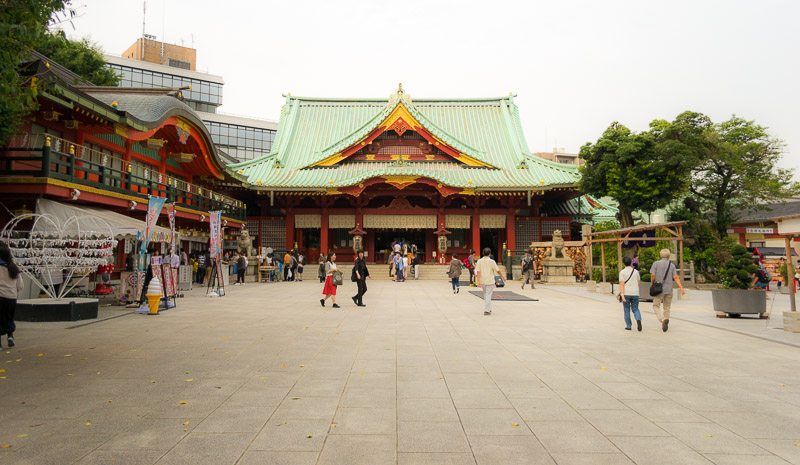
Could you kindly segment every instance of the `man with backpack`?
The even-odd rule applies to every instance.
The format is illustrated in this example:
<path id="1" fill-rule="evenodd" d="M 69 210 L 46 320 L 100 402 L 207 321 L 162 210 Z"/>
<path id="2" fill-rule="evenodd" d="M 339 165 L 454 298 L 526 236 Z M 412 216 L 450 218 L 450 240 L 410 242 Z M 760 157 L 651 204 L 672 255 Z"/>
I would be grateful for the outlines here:
<path id="1" fill-rule="evenodd" d="M 755 289 L 760 289 L 766 292 L 771 281 L 771 275 L 766 269 L 763 264 L 757 256 L 754 256 L 752 260 L 754 265 L 758 266 L 759 270 L 754 273 L 754 279 L 752 285 Z M 769 299 L 769 295 L 767 293 L 766 298 Z"/>
<path id="2" fill-rule="evenodd" d="M 534 289 L 534 277 L 536 273 L 536 264 L 532 256 L 530 251 L 526 251 L 525 256 L 522 260 L 521 264 L 523 281 L 522 286 L 523 290 L 526 283 L 530 282 L 531 289 Z"/>
<path id="3" fill-rule="evenodd" d="M 653 309 L 658 319 L 661 323 L 663 332 L 668 331 L 671 304 L 673 296 L 673 280 L 678 286 L 683 296 L 686 294 L 674 264 L 669 259 L 671 254 L 668 249 L 662 249 L 660 253 L 661 260 L 654 262 L 650 270 L 651 276 L 651 296 L 653 296 Z M 661 287 L 661 292 L 655 295 L 653 291 L 659 287 Z"/>

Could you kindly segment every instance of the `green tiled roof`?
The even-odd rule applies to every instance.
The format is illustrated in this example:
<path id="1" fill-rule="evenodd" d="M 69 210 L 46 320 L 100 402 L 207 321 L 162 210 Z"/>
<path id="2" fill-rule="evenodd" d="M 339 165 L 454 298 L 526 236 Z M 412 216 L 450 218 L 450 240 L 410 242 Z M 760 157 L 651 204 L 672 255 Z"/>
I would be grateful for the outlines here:
<path id="1" fill-rule="evenodd" d="M 547 216 L 571 216 L 578 222 L 589 224 L 593 222 L 610 221 L 615 220 L 618 209 L 601 201 L 593 196 L 587 195 L 580 195 L 582 196 L 562 202 L 555 202 L 547 203 L 543 208 L 543 213 Z"/>
<path id="2" fill-rule="evenodd" d="M 518 107 L 513 103 L 513 96 L 499 98 L 447 100 L 441 99 L 412 99 L 399 91 L 389 99 L 337 99 L 305 98 L 288 96 L 282 110 L 277 134 L 270 153 L 252 161 L 229 165 L 229 170 L 243 175 L 253 187 L 267 189 L 320 189 L 350 186 L 370 178 L 387 175 L 428 177 L 449 186 L 482 190 L 501 188 L 519 190 L 574 186 L 580 178 L 577 167 L 548 161 L 531 155 L 521 129 Z M 344 161 L 332 166 L 310 166 L 338 153 L 362 139 L 374 129 L 401 103 L 425 128 L 446 144 L 479 161 L 488 164 L 490 168 L 468 166 L 458 161 L 408 161 L 398 168 L 389 161 Z"/>

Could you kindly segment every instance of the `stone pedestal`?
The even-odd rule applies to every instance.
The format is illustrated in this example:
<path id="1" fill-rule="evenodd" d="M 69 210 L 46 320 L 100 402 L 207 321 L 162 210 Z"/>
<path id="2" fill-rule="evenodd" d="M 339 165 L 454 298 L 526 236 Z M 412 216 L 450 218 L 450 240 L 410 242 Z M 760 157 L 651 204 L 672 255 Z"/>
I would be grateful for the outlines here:
<path id="1" fill-rule="evenodd" d="M 573 272 L 573 268 L 574 264 L 573 260 L 566 258 L 558 258 L 548 257 L 542 261 L 544 272 L 542 278 L 542 282 L 547 284 L 558 283 L 575 283 L 576 281 Z"/>
<path id="2" fill-rule="evenodd" d="M 594 280 L 589 280 L 586 282 L 586 286 L 587 292 L 591 293 L 595 293 L 597 288 L 597 282 Z"/>
<path id="3" fill-rule="evenodd" d="M 248 259 L 248 263 L 249 262 L 245 276 L 245 283 L 256 283 L 260 282 L 259 271 L 258 259 L 254 256 L 252 259 Z M 235 276 L 233 279 L 235 280 Z"/>
<path id="4" fill-rule="evenodd" d="M 789 332 L 796 333 L 800 333 L 800 312 L 783 312 L 784 324 L 784 331 Z"/>
<path id="5" fill-rule="evenodd" d="M 611 283 L 605 282 L 601 282 L 603 283 L 598 283 L 600 284 L 597 289 L 597 292 L 603 294 L 611 294 L 612 288 L 612 287 Z"/>

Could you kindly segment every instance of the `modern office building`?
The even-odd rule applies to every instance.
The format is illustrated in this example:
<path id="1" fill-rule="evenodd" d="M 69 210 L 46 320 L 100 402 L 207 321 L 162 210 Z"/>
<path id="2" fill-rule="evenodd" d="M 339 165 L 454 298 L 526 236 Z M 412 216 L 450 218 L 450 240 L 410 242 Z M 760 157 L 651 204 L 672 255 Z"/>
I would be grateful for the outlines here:
<path id="1" fill-rule="evenodd" d="M 120 56 L 105 55 L 108 66 L 121 74 L 120 87 L 147 88 L 182 88 L 181 93 L 185 103 L 198 113 L 207 127 L 222 158 L 228 162 L 239 162 L 251 160 L 269 153 L 277 128 L 277 122 L 267 120 L 220 113 L 218 109 L 223 103 L 223 91 L 224 81 L 221 76 L 196 71 L 196 49 L 156 41 L 152 36 L 139 39 Z"/>
<path id="2" fill-rule="evenodd" d="M 578 165 L 583 164 L 583 161 L 578 154 L 568 154 L 564 148 L 555 147 L 552 152 L 538 152 L 532 153 L 532 155 L 540 158 L 559 163 L 571 165 Z"/>

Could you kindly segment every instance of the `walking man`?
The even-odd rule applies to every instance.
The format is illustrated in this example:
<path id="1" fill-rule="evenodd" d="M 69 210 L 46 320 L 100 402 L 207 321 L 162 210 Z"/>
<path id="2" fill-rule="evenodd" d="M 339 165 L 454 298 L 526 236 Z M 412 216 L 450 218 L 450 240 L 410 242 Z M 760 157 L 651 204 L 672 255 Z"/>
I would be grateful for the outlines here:
<path id="1" fill-rule="evenodd" d="M 639 271 L 633 267 L 631 258 L 627 256 L 623 258 L 624 269 L 620 271 L 619 275 L 620 291 L 619 298 L 623 305 L 624 318 L 626 325 L 625 329 L 630 331 L 632 328 L 632 322 L 630 316 L 632 312 L 637 323 L 637 330 L 642 331 L 641 315 L 639 309 L 639 280 L 640 278 Z"/>
<path id="2" fill-rule="evenodd" d="M 354 265 L 353 272 L 356 278 L 357 290 L 357 294 L 352 297 L 355 304 L 360 307 L 366 306 L 363 302 L 363 297 L 367 290 L 366 279 L 369 278 L 369 272 L 364 259 L 364 251 L 360 249 L 357 253 L 357 258 Z"/>
<path id="3" fill-rule="evenodd" d="M 529 281 L 531 289 L 534 289 L 534 277 L 536 273 L 536 262 L 534 261 L 530 251 L 526 251 L 525 256 L 522 261 L 522 273 L 523 279 L 522 290 Z"/>
<path id="4" fill-rule="evenodd" d="M 477 261 L 475 266 L 477 283 L 479 287 L 483 288 L 485 305 L 484 315 L 491 315 L 491 301 L 495 285 L 495 275 L 499 275 L 499 269 L 496 262 L 490 258 L 491 250 L 487 247 L 482 250 L 483 257 Z"/>
<path id="5" fill-rule="evenodd" d="M 653 297 L 653 309 L 658 319 L 661 323 L 663 332 L 668 331 L 671 304 L 673 297 L 673 280 L 677 285 L 684 296 L 685 292 L 680 278 L 677 273 L 675 265 L 669 259 L 671 254 L 668 249 L 662 249 L 660 252 L 661 259 L 653 263 L 650 270 L 651 276 L 651 284 L 658 282 L 662 284 L 662 293 Z"/>

